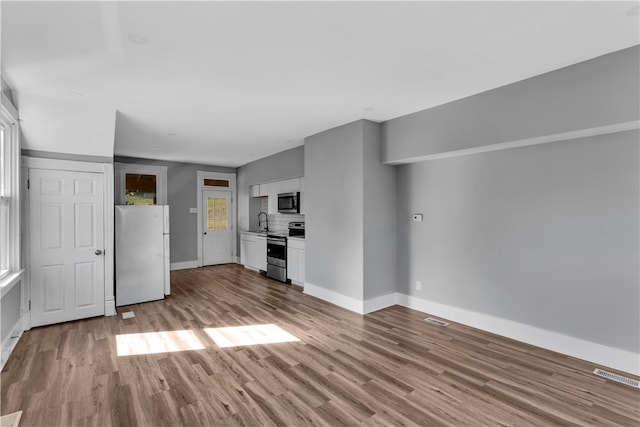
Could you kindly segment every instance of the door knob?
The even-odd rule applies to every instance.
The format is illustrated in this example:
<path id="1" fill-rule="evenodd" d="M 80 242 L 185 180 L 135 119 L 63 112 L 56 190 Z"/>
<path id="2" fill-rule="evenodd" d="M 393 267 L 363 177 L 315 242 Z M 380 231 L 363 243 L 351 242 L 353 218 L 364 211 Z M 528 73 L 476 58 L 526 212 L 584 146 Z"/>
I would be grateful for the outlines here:
<path id="1" fill-rule="evenodd" d="M 95 253 L 94 251 L 95 255 L 100 255 L 104 252 L 103 251 L 98 249 L 97 251 L 96 249 Z"/>
<path id="2" fill-rule="evenodd" d="M 204 235 L 207 235 L 207 232 L 203 232 Z"/>

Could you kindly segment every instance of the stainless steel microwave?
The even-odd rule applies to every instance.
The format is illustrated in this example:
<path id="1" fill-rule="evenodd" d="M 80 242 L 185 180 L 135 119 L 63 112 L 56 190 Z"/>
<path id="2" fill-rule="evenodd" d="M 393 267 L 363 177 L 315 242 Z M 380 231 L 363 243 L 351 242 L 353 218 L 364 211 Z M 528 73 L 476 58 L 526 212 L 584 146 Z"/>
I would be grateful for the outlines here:
<path id="1" fill-rule="evenodd" d="M 299 203 L 300 199 L 300 192 L 294 192 L 290 193 L 282 193 L 278 194 L 278 213 L 300 213 L 300 207 Z"/>

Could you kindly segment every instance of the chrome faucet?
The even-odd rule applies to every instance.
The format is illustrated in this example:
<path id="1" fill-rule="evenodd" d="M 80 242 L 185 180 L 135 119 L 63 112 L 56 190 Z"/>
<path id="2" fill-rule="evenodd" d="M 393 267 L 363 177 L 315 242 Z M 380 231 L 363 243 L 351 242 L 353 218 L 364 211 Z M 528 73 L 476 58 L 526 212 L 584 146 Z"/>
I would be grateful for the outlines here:
<path id="1" fill-rule="evenodd" d="M 262 214 L 263 215 L 264 213 L 266 225 L 265 231 L 269 231 L 268 220 L 268 214 L 263 211 L 258 214 L 258 227 L 261 227 L 262 222 L 260 218 Z"/>

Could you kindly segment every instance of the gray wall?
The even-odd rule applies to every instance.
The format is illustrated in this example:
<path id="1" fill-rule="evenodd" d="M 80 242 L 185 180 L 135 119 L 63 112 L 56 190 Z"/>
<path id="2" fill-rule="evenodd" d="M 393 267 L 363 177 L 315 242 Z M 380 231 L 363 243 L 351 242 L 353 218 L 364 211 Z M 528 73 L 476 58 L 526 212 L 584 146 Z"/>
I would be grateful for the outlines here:
<path id="1" fill-rule="evenodd" d="M 363 127 L 363 121 L 358 121 L 305 138 L 305 173 L 306 265 L 305 282 L 360 300 L 363 298 Z"/>
<path id="2" fill-rule="evenodd" d="M 639 272 L 639 136 L 638 130 L 614 134 L 399 166 L 398 175 L 398 288 L 400 292 L 437 302 L 520 322 L 606 345 L 638 353 L 640 349 L 638 331 L 640 307 Z M 413 212 L 424 212 L 424 223 L 410 222 Z M 415 280 L 422 280 L 422 292 L 415 291 Z"/>
<path id="3" fill-rule="evenodd" d="M 31 157 L 40 158 L 55 159 L 77 161 L 85 162 L 102 163 L 113 163 L 113 157 L 85 155 L 67 153 L 51 152 L 38 150 L 22 149 L 21 151 L 21 155 Z"/>
<path id="4" fill-rule="evenodd" d="M 364 292 L 363 296 L 365 300 L 397 291 L 396 290 L 396 167 L 380 164 L 380 125 L 369 121 L 363 121 L 363 213 L 362 211 L 364 260 Z"/>
<path id="5" fill-rule="evenodd" d="M 306 247 L 306 282 L 313 285 L 362 301 L 395 292 L 396 288 L 396 167 L 380 164 L 380 148 L 379 125 L 364 119 L 311 136 L 305 139 Z"/>
<path id="6" fill-rule="evenodd" d="M 115 162 L 142 164 L 161 166 L 167 166 L 167 197 L 170 208 L 170 227 L 171 263 L 197 261 L 197 215 L 190 213 L 188 209 L 197 207 L 197 170 L 227 173 L 235 173 L 236 169 L 232 168 L 154 160 L 125 157 L 114 157 Z"/>
<path id="7" fill-rule="evenodd" d="M 426 110 L 387 121 L 382 125 L 382 161 L 387 162 L 400 162 L 417 157 L 463 149 L 609 125 L 636 120 L 640 117 L 638 95 L 640 88 L 640 47 L 629 48 L 519 82 Z"/>
<path id="8" fill-rule="evenodd" d="M 305 175 L 304 162 L 305 146 L 299 146 L 252 162 L 238 168 L 238 174 L 244 174 L 248 186 L 257 183 L 284 180 L 284 179 L 301 177 Z"/>
<path id="9" fill-rule="evenodd" d="M 0 76 L 0 87 L 3 95 L 7 97 L 7 98 L 15 107 L 15 103 L 13 97 L 12 91 L 10 87 L 4 78 L 4 77 Z"/>
<path id="10" fill-rule="evenodd" d="M 257 216 L 250 213 L 256 213 L 260 211 L 261 200 L 258 198 L 251 198 L 249 191 L 250 186 L 258 183 L 282 180 L 292 178 L 302 177 L 305 175 L 304 160 L 305 151 L 304 146 L 299 146 L 244 165 L 237 169 L 238 201 L 238 230 L 245 230 L 257 228 Z"/>

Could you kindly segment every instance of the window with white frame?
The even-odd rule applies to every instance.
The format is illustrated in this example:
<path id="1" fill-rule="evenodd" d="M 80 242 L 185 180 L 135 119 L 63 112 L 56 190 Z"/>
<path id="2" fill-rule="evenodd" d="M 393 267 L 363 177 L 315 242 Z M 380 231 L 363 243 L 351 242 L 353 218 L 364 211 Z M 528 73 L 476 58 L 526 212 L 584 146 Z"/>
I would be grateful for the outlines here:
<path id="1" fill-rule="evenodd" d="M 19 169 L 18 122 L 10 111 L 3 104 L 0 110 L 0 279 L 11 272 L 19 270 L 20 249 L 19 242 L 20 235 L 19 224 L 19 195 L 18 191 Z"/>
<path id="2" fill-rule="evenodd" d="M 167 204 L 167 166 L 160 166 L 140 164 L 134 164 L 114 162 L 115 174 L 115 203 L 119 205 L 163 205 Z"/>

